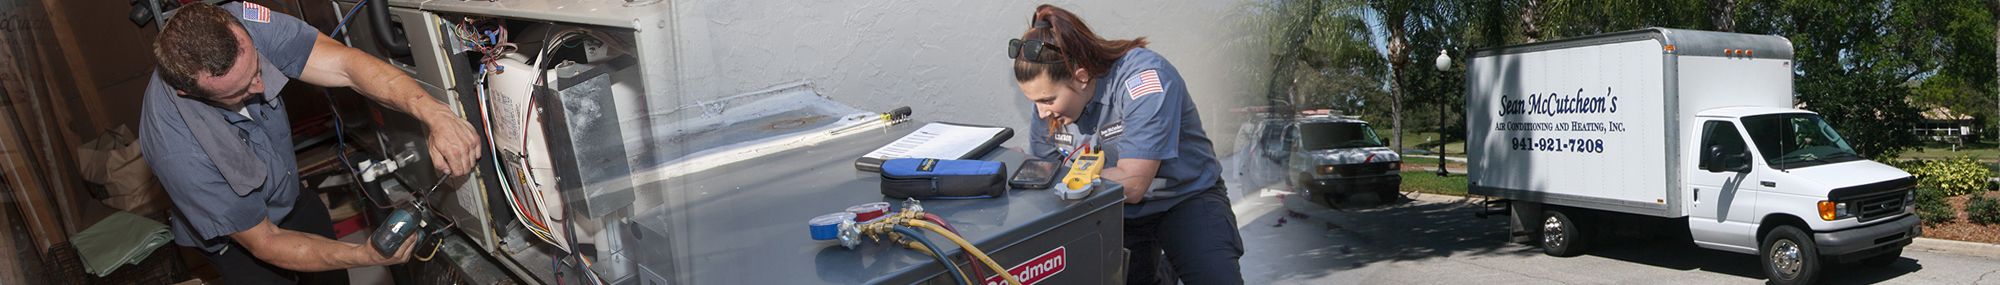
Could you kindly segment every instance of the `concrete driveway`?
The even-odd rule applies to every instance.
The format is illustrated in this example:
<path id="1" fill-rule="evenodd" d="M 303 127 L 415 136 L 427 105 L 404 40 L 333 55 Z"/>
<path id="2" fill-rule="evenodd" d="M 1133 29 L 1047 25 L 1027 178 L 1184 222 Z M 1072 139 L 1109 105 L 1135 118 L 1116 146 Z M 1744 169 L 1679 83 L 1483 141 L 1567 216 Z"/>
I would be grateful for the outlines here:
<path id="1" fill-rule="evenodd" d="M 1232 189 L 1239 226 L 1247 250 L 1242 263 L 1247 284 L 1751 284 L 1764 282 L 1760 266 L 1753 256 L 1701 249 L 1689 243 L 1665 238 L 1625 237 L 1599 240 L 1591 253 L 1565 259 L 1543 255 L 1539 248 L 1506 242 L 1504 217 L 1475 218 L 1476 203 L 1452 196 L 1418 195 L 1386 207 L 1360 197 L 1339 211 L 1308 202 L 1280 190 Z M 1867 268 L 1857 265 L 1837 265 L 1828 269 L 1822 279 L 1831 284 L 2000 284 L 2000 257 L 1959 252 L 1935 252 L 1912 247 L 1903 254 L 1903 259 L 1885 268 Z"/>

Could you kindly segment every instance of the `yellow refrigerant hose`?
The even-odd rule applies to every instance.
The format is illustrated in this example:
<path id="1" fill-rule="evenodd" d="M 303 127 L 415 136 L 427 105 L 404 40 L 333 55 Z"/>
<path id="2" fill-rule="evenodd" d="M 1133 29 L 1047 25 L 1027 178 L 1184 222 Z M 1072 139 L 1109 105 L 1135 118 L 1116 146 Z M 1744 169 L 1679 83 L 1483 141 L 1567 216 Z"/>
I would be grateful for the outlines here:
<path id="1" fill-rule="evenodd" d="M 961 247 L 966 252 L 972 255 L 990 268 L 991 268 L 1010 285 L 1021 285 L 1022 283 L 1005 268 L 1001 266 L 983 252 L 961 237 L 933 223 L 921 220 L 904 220 L 904 224 L 908 226 L 916 227 L 931 231 L 945 237 Z"/>
<path id="2" fill-rule="evenodd" d="M 906 247 L 924 254 L 926 255 L 935 257 L 937 255 L 932 250 L 925 246 L 920 242 L 913 240 L 904 240 L 900 242 Z M 966 284 L 979 284 L 972 280 L 966 279 L 968 280 L 961 280 Z M 947 256 L 944 260 L 948 260 Z"/>

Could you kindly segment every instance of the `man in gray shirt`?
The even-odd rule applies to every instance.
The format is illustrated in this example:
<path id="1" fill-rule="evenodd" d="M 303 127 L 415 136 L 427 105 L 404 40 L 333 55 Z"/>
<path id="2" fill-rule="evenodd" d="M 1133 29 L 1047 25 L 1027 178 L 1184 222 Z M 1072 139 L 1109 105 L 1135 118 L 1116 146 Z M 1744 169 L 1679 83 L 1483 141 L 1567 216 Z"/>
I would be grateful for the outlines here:
<path id="1" fill-rule="evenodd" d="M 413 79 L 383 61 L 333 40 L 297 19 L 245 1 L 218 6 L 196 3 L 179 9 L 156 39 L 154 53 L 158 65 L 143 98 L 140 131 L 141 149 L 175 205 L 171 226 L 178 245 L 198 248 L 223 274 L 226 284 L 253 284 L 313 282 L 345 283 L 345 268 L 399 264 L 407 259 L 413 243 L 407 243 L 392 256 L 383 256 L 368 245 L 334 241 L 327 210 L 313 189 L 301 189 L 287 112 L 279 92 L 292 79 L 323 87 L 352 87 L 370 99 L 419 119 L 428 128 L 430 156 L 436 169 L 447 176 L 466 175 L 481 151 L 470 125 L 420 89 Z"/>

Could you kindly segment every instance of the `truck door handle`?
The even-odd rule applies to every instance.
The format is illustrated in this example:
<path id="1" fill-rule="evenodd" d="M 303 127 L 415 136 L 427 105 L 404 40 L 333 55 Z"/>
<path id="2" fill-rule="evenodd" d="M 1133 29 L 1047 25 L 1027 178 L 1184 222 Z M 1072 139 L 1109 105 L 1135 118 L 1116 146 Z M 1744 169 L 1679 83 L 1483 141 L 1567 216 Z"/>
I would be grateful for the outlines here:
<path id="1" fill-rule="evenodd" d="M 1760 184 L 1765 187 L 1776 187 L 1776 183 L 1772 181 L 1760 181 Z"/>
<path id="2" fill-rule="evenodd" d="M 1700 190 L 1699 188 L 1695 188 L 1694 190 L 1693 188 L 1694 197 L 1693 202 L 1698 203 L 1700 195 L 1699 194 Z"/>

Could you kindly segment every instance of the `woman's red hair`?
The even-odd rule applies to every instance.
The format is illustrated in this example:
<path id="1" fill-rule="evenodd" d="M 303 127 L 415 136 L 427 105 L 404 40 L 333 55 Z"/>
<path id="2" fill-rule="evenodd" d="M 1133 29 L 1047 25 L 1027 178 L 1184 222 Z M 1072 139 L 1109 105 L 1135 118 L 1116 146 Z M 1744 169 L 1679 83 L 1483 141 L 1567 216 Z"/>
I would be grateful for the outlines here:
<path id="1" fill-rule="evenodd" d="M 1046 74 L 1057 80 L 1071 79 L 1073 68 L 1083 68 L 1089 76 L 1096 77 L 1109 73 L 1113 63 L 1131 49 L 1144 47 L 1148 43 L 1144 37 L 1127 40 L 1106 40 L 1096 34 L 1075 14 L 1052 5 L 1045 4 L 1038 7 L 1030 21 L 1031 27 L 1022 37 L 1023 40 L 1036 40 L 1054 44 L 1062 56 L 1063 62 L 1049 64 L 1029 62 L 1024 57 L 1015 60 L 1014 69 L 1017 81 L 1027 81 Z"/>

